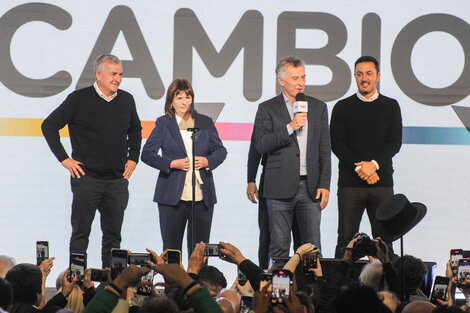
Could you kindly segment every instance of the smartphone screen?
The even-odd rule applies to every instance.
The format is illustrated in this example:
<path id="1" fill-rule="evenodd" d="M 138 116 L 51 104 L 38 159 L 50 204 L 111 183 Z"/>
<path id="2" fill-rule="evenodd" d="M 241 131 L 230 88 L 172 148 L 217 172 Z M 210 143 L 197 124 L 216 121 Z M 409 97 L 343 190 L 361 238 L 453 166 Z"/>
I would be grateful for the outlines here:
<path id="1" fill-rule="evenodd" d="M 459 262 L 459 260 L 463 258 L 463 250 L 461 249 L 452 249 L 451 251 L 450 249 L 450 254 L 451 266 L 454 277 L 455 276 L 457 275 L 457 271 Z"/>
<path id="2" fill-rule="evenodd" d="M 113 248 L 111 251 L 111 268 L 114 269 L 121 271 L 125 268 L 127 267 L 128 257 L 128 251 L 126 250 Z"/>
<path id="3" fill-rule="evenodd" d="M 181 262 L 181 251 L 177 250 L 168 249 L 167 252 L 167 260 L 168 264 L 180 264 Z"/>
<path id="4" fill-rule="evenodd" d="M 466 282 L 467 276 L 470 280 L 470 259 L 460 259 L 459 262 L 458 266 L 457 283 L 458 286 L 463 286 L 468 285 Z"/>
<path id="5" fill-rule="evenodd" d="M 131 265 L 141 266 L 145 264 L 148 264 L 148 261 L 151 261 L 151 257 L 150 253 L 129 253 L 128 256 L 128 264 Z"/>
<path id="6" fill-rule="evenodd" d="M 275 303 L 281 303 L 283 297 L 287 297 L 289 296 L 290 286 L 291 277 L 290 272 L 283 270 L 278 270 L 273 272 L 272 279 L 272 302 Z"/>
<path id="7" fill-rule="evenodd" d="M 243 296 L 241 297 L 240 306 L 240 312 L 247 312 L 251 310 L 253 305 L 253 297 Z"/>
<path id="8" fill-rule="evenodd" d="M 444 301 L 446 301 L 448 285 L 450 280 L 446 277 L 438 276 L 435 277 L 434 283 L 432 292 L 430 298 L 431 303 L 438 304 L 439 304 L 436 300 L 438 299 Z"/>
<path id="9" fill-rule="evenodd" d="M 317 266 L 317 252 L 313 252 L 315 253 L 310 253 L 306 255 L 303 256 L 302 261 L 302 269 L 304 274 L 313 274 L 312 268 L 313 269 L 315 269 Z"/>
<path id="10" fill-rule="evenodd" d="M 219 244 L 210 244 L 206 243 L 205 245 L 205 249 L 204 256 L 219 256 Z"/>
<path id="11" fill-rule="evenodd" d="M 149 284 L 137 287 L 137 294 L 144 295 L 151 295 L 152 293 L 152 288 L 154 276 L 154 271 L 151 269 L 147 274 L 147 275 L 141 277 L 141 282 L 149 283 Z M 146 265 L 141 265 L 144 266 L 148 266 Z"/>
<path id="12" fill-rule="evenodd" d="M 128 250 L 113 248 L 111 251 L 111 279 L 113 280 L 127 267 L 128 261 Z"/>
<path id="13" fill-rule="evenodd" d="M 73 278 L 77 277 L 80 282 L 83 278 L 85 274 L 86 264 L 86 259 L 84 254 L 76 253 L 71 253 L 70 258 L 70 282 Z"/>
<path id="14" fill-rule="evenodd" d="M 38 266 L 45 260 L 49 258 L 49 245 L 48 241 L 37 241 L 36 244 L 36 248 L 37 266 Z"/>
<path id="15" fill-rule="evenodd" d="M 104 269 L 90 269 L 90 280 L 96 282 L 106 282 L 108 281 L 108 277 L 109 271 Z"/>

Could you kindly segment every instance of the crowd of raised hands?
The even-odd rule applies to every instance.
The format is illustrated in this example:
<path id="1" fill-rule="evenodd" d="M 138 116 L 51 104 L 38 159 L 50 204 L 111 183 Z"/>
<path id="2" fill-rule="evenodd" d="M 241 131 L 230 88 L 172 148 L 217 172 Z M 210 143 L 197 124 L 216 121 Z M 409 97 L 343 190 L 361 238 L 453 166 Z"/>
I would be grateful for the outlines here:
<path id="1" fill-rule="evenodd" d="M 457 286 L 470 301 L 470 275 L 458 283 L 457 272 L 452 270 L 451 261 L 447 263 L 446 276 L 448 280 L 448 287 L 436 298 L 431 297 L 433 305 L 419 288 L 426 270 L 422 261 L 411 256 L 398 257 L 390 255 L 387 245 L 379 237 L 371 242 L 374 247 L 369 255 L 362 255 L 358 242 L 364 242 L 359 234 L 348 245 L 342 259 L 324 275 L 322 268 L 322 261 L 317 255 L 318 249 L 310 243 L 300 246 L 286 263 L 276 264 L 269 270 L 264 270 L 245 257 L 234 244 L 223 242 L 218 243 L 218 258 L 235 265 L 239 274 L 229 289 L 223 274 L 216 268 L 209 265 L 204 242 L 198 243 L 188 261 L 187 269 L 180 263 L 168 264 L 168 251 L 159 254 L 147 248 L 151 260 L 139 266 L 129 265 L 117 271 L 110 269 L 107 280 L 98 286 L 90 278 L 91 269 L 87 269 L 82 277 L 71 277 L 70 269 L 66 269 L 57 280 L 57 294 L 46 302 L 45 282 L 54 264 L 54 258 L 45 259 L 39 266 L 31 264 L 17 264 L 6 273 L 6 281 L 14 293 L 9 303 L 4 300 L 0 305 L 3 310 L 14 313 L 43 312 L 55 312 L 65 307 L 77 313 L 202 312 L 252 312 L 257 313 L 276 312 L 354 312 L 406 312 L 459 312 L 468 308 L 454 306 L 454 294 Z M 367 257 L 371 262 L 364 267 L 358 281 L 354 279 L 349 271 L 360 257 Z M 38 296 L 33 301 L 24 301 L 24 294 L 34 293 Z M 0 282 L 0 294 L 4 292 L 5 279 Z M 40 289 L 34 284 L 29 282 L 38 277 Z M 163 281 L 153 278 L 161 273 Z M 143 296 L 139 291 L 143 288 L 148 291 Z"/>

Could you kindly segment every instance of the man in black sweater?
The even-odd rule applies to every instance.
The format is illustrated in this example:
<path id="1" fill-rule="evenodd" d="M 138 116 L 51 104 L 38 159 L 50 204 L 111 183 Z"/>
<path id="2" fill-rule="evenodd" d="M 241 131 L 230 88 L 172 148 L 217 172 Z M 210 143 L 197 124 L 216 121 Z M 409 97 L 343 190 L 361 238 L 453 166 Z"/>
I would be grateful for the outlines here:
<path id="1" fill-rule="evenodd" d="M 102 55 L 95 61 L 96 81 L 93 86 L 74 91 L 66 98 L 64 102 L 45 119 L 42 125 L 42 132 L 49 146 L 56 157 L 71 174 L 71 188 L 73 193 L 72 214 L 71 218 L 72 232 L 70 243 L 70 253 L 86 253 L 90 231 L 96 210 L 100 211 L 102 234 L 102 267 L 110 267 L 110 249 L 120 247 L 122 223 L 129 196 L 128 191 L 128 181 L 134 170 L 139 158 L 141 142 L 141 125 L 132 95 L 118 88 L 122 80 L 122 65 L 120 60 L 112 55 Z M 72 158 L 69 157 L 60 141 L 59 131 L 68 124 L 72 149 Z"/>
<path id="2" fill-rule="evenodd" d="M 364 210 L 366 208 L 372 230 L 372 234 L 375 238 L 380 235 L 380 225 L 375 216 L 375 212 L 379 204 L 388 197 L 393 195 L 393 175 L 392 157 L 400 150 L 402 138 L 402 122 L 399 104 L 395 99 L 389 98 L 378 93 L 377 87 L 380 77 L 378 62 L 375 58 L 368 56 L 362 56 L 355 63 L 355 77 L 359 92 L 338 102 L 332 112 L 330 127 L 332 150 L 339 160 L 338 205 L 339 215 L 338 238 L 335 254 L 335 258 L 341 258 L 348 243 L 358 231 Z"/>

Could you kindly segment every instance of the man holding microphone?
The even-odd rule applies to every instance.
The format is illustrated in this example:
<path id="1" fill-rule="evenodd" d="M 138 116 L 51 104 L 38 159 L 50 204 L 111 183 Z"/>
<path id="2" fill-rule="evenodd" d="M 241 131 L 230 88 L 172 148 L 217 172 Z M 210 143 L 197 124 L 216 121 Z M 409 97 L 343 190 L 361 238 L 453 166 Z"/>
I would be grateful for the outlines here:
<path id="1" fill-rule="evenodd" d="M 291 241 L 290 235 L 294 212 L 299 226 L 301 244 L 310 242 L 320 249 L 320 230 L 321 210 L 325 208 L 328 202 L 331 173 L 331 153 L 327 107 L 325 103 L 315 98 L 303 95 L 306 79 L 304 61 L 292 55 L 281 60 L 276 67 L 277 80 L 282 88 L 281 94 L 259 105 L 254 127 L 255 145 L 260 154 L 266 154 L 266 161 L 264 183 L 264 196 L 266 200 L 268 209 L 270 230 L 270 258 L 288 257 Z"/>

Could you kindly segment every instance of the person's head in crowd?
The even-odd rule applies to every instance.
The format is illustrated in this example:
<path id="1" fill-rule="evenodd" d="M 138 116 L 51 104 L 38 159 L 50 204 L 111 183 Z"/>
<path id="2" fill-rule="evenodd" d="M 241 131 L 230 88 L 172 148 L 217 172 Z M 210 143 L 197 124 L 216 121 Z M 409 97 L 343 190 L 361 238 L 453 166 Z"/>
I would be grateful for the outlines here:
<path id="1" fill-rule="evenodd" d="M 6 279 L 2 278 L 0 278 L 0 308 L 4 310 L 5 311 L 10 312 L 13 301 L 13 290 L 11 285 Z"/>
<path id="2" fill-rule="evenodd" d="M 14 302 L 32 305 L 37 305 L 40 299 L 42 283 L 42 275 L 41 271 L 38 266 L 32 264 L 24 263 L 16 265 L 9 270 L 5 277 L 11 285 L 13 289 Z"/>
<path id="3" fill-rule="evenodd" d="M 400 302 L 400 303 L 397 307 L 395 311 L 395 313 L 402 313 L 404 308 L 412 301 L 407 300 L 405 301 Z"/>
<path id="4" fill-rule="evenodd" d="M 183 288 L 166 288 L 165 293 L 169 298 L 174 300 L 177 305 L 180 312 L 182 312 L 191 311 L 192 309 L 191 305 L 188 299 L 185 295 Z"/>
<path id="5" fill-rule="evenodd" d="M 406 287 L 406 291 L 411 295 L 417 295 L 423 299 L 426 297 L 418 289 L 424 280 L 426 272 L 427 272 L 426 267 L 422 260 L 410 255 L 406 255 L 401 258 L 395 259 L 392 264 L 398 274 L 401 275 L 402 263 L 401 259 L 403 259 L 403 268 L 404 282 Z M 410 297 L 410 300 L 421 300 L 416 298 Z"/>
<path id="6" fill-rule="evenodd" d="M 340 288 L 336 296 L 331 303 L 331 312 L 340 313 L 389 313 L 391 312 L 382 302 L 379 298 L 377 292 L 373 288 L 366 286 L 362 286 L 354 282 L 353 284 Z"/>
<path id="7" fill-rule="evenodd" d="M 5 278 L 6 274 L 12 267 L 16 265 L 16 262 L 14 258 L 4 255 L 0 255 L 0 278 Z"/>
<path id="8" fill-rule="evenodd" d="M 464 313 L 465 311 L 460 308 L 456 306 L 448 306 L 442 305 L 444 306 L 438 306 L 431 312 L 434 313 Z"/>
<path id="9" fill-rule="evenodd" d="M 362 285 L 372 287 L 374 290 L 379 291 L 381 282 L 382 281 L 383 267 L 381 262 L 377 259 L 376 259 L 371 262 L 365 265 L 362 270 L 359 276 L 359 281 Z"/>
<path id="10" fill-rule="evenodd" d="M 208 289 L 210 293 L 213 297 L 217 296 L 222 289 L 227 287 L 227 282 L 222 272 L 215 267 L 210 265 L 206 265 L 201 268 L 198 274 L 199 281 L 202 285 Z"/>
<path id="11" fill-rule="evenodd" d="M 236 309 L 234 305 L 231 301 L 224 297 L 218 297 L 216 300 L 216 301 L 224 313 L 237 313 Z"/>
<path id="12" fill-rule="evenodd" d="M 403 308 L 402 313 L 431 313 L 436 307 L 435 305 L 427 301 L 418 300 L 416 301 L 412 301 Z"/>
<path id="13" fill-rule="evenodd" d="M 395 312 L 397 308 L 400 304 L 400 300 L 397 298 L 395 294 L 387 291 L 380 291 L 378 294 L 383 303 L 393 312 Z"/>
<path id="14" fill-rule="evenodd" d="M 241 296 L 233 289 L 224 289 L 218 295 L 216 300 L 220 298 L 226 299 L 232 303 L 234 307 L 235 311 L 235 312 L 239 312 L 240 308 L 240 306 Z M 229 311 L 223 311 L 226 312 L 231 312 Z"/>
<path id="15" fill-rule="evenodd" d="M 143 303 L 141 309 L 141 313 L 176 313 L 180 312 L 178 306 L 175 301 L 166 296 L 162 295 L 163 296 L 156 296 L 148 297 Z"/>
<path id="16" fill-rule="evenodd" d="M 305 290 L 301 290 L 303 291 L 296 291 L 295 294 L 299 299 L 301 304 L 306 308 L 306 313 L 313 313 L 315 312 L 315 308 L 313 302 L 313 297 L 308 294 Z"/>

